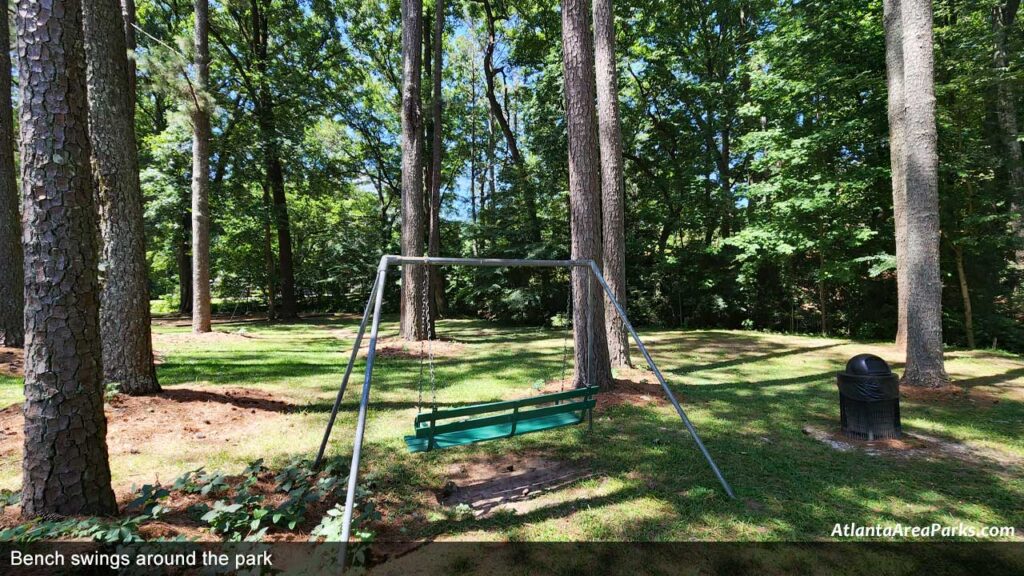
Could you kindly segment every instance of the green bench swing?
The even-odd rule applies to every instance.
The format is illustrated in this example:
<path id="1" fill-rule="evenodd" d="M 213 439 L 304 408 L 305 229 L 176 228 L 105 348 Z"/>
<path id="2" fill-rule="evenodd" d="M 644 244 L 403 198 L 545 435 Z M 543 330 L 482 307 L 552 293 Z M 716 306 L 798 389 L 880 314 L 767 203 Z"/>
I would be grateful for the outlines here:
<path id="1" fill-rule="evenodd" d="M 586 419 L 591 423 L 598 390 L 597 386 L 592 386 L 516 400 L 487 403 L 444 410 L 434 409 L 417 415 L 414 421 L 415 435 L 404 436 L 409 452 L 422 452 L 453 447 L 579 424 Z"/>

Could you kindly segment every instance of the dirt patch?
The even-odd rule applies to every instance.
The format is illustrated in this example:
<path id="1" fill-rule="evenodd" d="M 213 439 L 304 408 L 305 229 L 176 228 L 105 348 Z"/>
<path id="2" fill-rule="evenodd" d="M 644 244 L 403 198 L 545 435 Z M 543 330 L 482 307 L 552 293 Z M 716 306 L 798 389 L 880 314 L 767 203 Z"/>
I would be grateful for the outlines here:
<path id="1" fill-rule="evenodd" d="M 13 377 L 24 377 L 24 353 L 23 349 L 6 347 L 0 347 L 0 374 Z"/>
<path id="2" fill-rule="evenodd" d="M 428 359 L 431 354 L 436 358 L 454 358 L 461 357 L 465 350 L 465 344 L 456 341 L 440 339 L 427 342 L 411 342 L 398 337 L 379 338 L 376 345 L 376 355 L 381 358 L 420 359 Z M 368 349 L 365 344 L 360 352 L 361 356 L 365 356 Z"/>
<path id="3" fill-rule="evenodd" d="M 1020 474 L 1024 468 L 1024 459 L 1012 454 L 986 447 L 934 437 L 920 432 L 904 430 L 901 439 L 884 439 L 869 441 L 846 437 L 839 429 L 828 429 L 812 425 L 804 425 L 802 432 L 840 452 L 860 450 L 870 455 L 878 455 L 931 460 L 952 458 L 975 465 L 987 465 L 1014 474 Z"/>
<path id="4" fill-rule="evenodd" d="M 652 373 L 634 368 L 616 371 L 622 377 L 614 379 L 614 385 L 610 390 L 602 391 L 596 397 L 596 410 L 601 411 L 610 407 L 624 404 L 643 407 L 660 404 L 668 404 L 668 399 Z M 573 384 L 572 377 L 562 380 L 555 380 L 547 382 L 541 389 L 541 394 L 549 394 L 572 389 Z M 682 402 L 682 396 L 676 392 L 676 397 Z"/>
<path id="5" fill-rule="evenodd" d="M 199 333 L 157 334 L 154 338 L 154 345 L 158 348 L 168 348 L 184 344 L 191 344 L 200 343 L 207 344 L 237 342 L 244 342 L 260 338 L 253 334 L 247 333 L 243 330 L 233 332 L 213 331 L 206 333 Z"/>
<path id="6" fill-rule="evenodd" d="M 105 405 L 108 427 L 107 439 L 109 452 L 112 457 L 128 454 L 158 454 L 172 451 L 183 442 L 202 442 L 210 444 L 235 445 L 258 434 L 261 430 L 275 425 L 274 421 L 295 406 L 276 398 L 271 394 L 260 390 L 240 388 L 219 388 L 214 391 L 177 387 L 166 389 L 161 395 L 133 397 L 120 394 L 111 397 Z M 7 457 L 21 453 L 23 441 L 23 427 L 22 404 L 17 404 L 0 411 L 0 456 Z"/>
<path id="7" fill-rule="evenodd" d="M 479 458 L 450 466 L 447 473 L 445 485 L 436 494 L 439 503 L 446 506 L 468 505 L 476 517 L 486 517 L 501 509 L 512 510 L 518 513 L 526 512 L 533 508 L 531 500 L 545 493 L 564 488 L 583 479 L 594 476 L 591 471 L 572 462 L 550 459 L 536 455 L 508 455 L 497 458 Z"/>

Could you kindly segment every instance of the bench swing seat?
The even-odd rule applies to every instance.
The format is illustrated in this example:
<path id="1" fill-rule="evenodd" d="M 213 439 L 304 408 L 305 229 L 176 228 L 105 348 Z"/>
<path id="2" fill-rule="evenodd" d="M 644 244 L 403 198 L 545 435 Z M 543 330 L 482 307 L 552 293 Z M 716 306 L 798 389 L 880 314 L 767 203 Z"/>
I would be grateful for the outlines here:
<path id="1" fill-rule="evenodd" d="M 588 419 L 592 422 L 592 413 L 596 403 L 597 387 L 592 386 L 516 400 L 473 405 L 445 410 L 434 410 L 417 415 L 414 421 L 415 435 L 404 436 L 409 452 L 422 452 L 453 447 L 579 424 Z M 440 422 L 462 419 L 454 422 Z"/>

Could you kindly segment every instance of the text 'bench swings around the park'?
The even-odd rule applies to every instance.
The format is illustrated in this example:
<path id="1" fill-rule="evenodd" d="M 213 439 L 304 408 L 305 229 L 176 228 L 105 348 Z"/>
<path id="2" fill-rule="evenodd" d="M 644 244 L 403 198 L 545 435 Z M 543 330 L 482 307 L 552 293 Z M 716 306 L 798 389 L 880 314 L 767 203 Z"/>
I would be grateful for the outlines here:
<path id="1" fill-rule="evenodd" d="M 628 318 L 620 303 L 615 299 L 598 266 L 591 260 L 553 260 L 411 257 L 386 255 L 381 258 L 347 366 L 326 427 L 316 460 L 317 467 L 321 462 L 368 325 L 370 329 L 363 384 L 356 426 L 343 520 L 342 545 L 349 537 L 370 394 L 385 282 L 389 268 L 395 266 L 447 266 L 565 268 L 587 275 L 588 333 L 592 330 L 589 319 L 593 303 L 589 288 L 592 281 L 596 280 L 628 331 L 682 422 L 727 494 L 734 499 L 734 494 Z M 583 387 L 510 401 L 495 402 L 438 410 L 434 401 L 430 411 L 418 413 L 413 422 L 413 434 L 404 438 L 410 452 L 425 452 L 578 424 L 589 419 L 591 426 L 598 388 L 590 381 L 589 351 Z M 433 390 L 433 359 L 431 354 L 431 385 Z M 588 349 L 592 339 L 587 336 Z"/>

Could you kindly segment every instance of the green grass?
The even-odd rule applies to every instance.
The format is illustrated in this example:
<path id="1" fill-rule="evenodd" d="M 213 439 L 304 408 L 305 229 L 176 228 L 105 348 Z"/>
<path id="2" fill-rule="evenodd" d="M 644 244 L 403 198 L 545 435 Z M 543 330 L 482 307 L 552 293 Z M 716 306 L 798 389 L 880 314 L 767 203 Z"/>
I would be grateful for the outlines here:
<path id="1" fill-rule="evenodd" d="M 892 360 L 898 356 L 889 345 L 734 331 L 649 331 L 643 333 L 653 354 L 739 498 L 728 500 L 668 403 L 620 404 L 596 413 L 593 433 L 579 426 L 450 450 L 408 455 L 401 437 L 410 432 L 417 405 L 419 361 L 392 353 L 379 356 L 374 375 L 362 473 L 385 511 L 385 524 L 405 527 L 404 538 L 513 540 L 722 540 L 799 541 L 828 539 L 834 523 L 927 525 L 932 523 L 1017 526 L 1017 539 L 1024 535 L 1024 478 L 1006 463 L 1024 460 L 1024 359 L 1002 353 L 949 351 L 946 368 L 970 393 L 960 397 L 922 400 L 906 397 L 901 404 L 906 428 L 966 445 L 991 459 L 970 463 L 941 453 L 926 457 L 837 451 L 801 431 L 806 424 L 827 429 L 839 420 L 834 374 L 851 355 L 868 350 Z M 290 325 L 243 321 L 216 324 L 216 331 L 241 335 L 207 340 L 191 338 L 186 323 L 157 323 L 155 345 L 162 358 L 158 374 L 163 386 L 214 389 L 228 385 L 265 389 L 296 406 L 235 447 L 184 441 L 162 453 L 125 456 L 111 462 L 116 485 L 171 479 L 182 471 L 199 466 L 233 472 L 259 456 L 273 463 L 314 455 L 347 359 L 358 318 L 317 318 Z M 531 395 L 536 383 L 561 377 L 564 333 L 534 328 L 510 328 L 473 320 L 446 320 L 438 326 L 443 337 L 461 344 L 436 359 L 436 393 L 439 406 L 455 406 Z M 591 470 L 593 476 L 542 496 L 528 510 L 473 518 L 439 506 L 433 495 L 444 483 L 450 466 L 509 455 L 537 455 Z M 362 370 L 357 366 L 328 454 L 350 454 Z M 17 454 L 0 459 L 0 489 L 17 487 L 20 472 Z M 0 404 L 20 402 L 20 380 L 0 377 Z M 383 325 L 384 335 L 395 335 L 394 318 Z"/>

